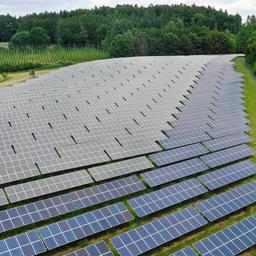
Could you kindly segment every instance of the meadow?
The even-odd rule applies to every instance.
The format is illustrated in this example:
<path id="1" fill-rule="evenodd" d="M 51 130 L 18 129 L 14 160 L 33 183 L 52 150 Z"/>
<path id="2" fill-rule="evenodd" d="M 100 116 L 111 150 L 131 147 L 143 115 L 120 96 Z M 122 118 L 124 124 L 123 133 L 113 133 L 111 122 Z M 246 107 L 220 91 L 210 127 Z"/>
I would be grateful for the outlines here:
<path id="1" fill-rule="evenodd" d="M 108 54 L 100 50 L 92 48 L 74 48 L 52 47 L 48 47 L 50 48 L 38 49 L 31 48 L 25 49 L 12 49 L 0 48 L 0 73 L 7 72 L 11 72 L 22 71 L 35 68 L 54 68 L 83 62 L 101 59 L 107 58 Z"/>

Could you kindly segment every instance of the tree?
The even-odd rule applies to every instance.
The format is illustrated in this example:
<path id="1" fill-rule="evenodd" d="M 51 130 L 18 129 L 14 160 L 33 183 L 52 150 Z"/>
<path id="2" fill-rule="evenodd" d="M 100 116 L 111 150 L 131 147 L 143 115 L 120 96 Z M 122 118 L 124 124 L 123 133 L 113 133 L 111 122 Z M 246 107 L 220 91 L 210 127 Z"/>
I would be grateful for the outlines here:
<path id="1" fill-rule="evenodd" d="M 217 54 L 221 54 L 230 53 L 234 52 L 234 43 L 227 33 L 219 32 L 214 31 L 214 32 L 211 33 L 210 49 L 211 53 Z"/>
<path id="2" fill-rule="evenodd" d="M 134 40 L 134 45 L 135 55 L 138 56 L 144 56 L 148 55 L 149 51 L 149 46 L 148 37 L 147 33 L 146 33 L 142 31 L 135 31 L 134 34 L 135 42 Z"/>
<path id="3" fill-rule="evenodd" d="M 17 25 L 18 23 L 16 19 L 17 18 L 11 17 L 11 16 L 7 14 L 6 16 L 2 15 L 0 15 L 0 42 L 9 42 L 11 38 L 11 36 L 15 34 L 17 30 L 18 25 Z"/>
<path id="4" fill-rule="evenodd" d="M 46 30 L 40 27 L 33 27 L 29 33 L 29 41 L 30 45 L 34 46 L 35 47 L 45 47 L 49 42 L 50 41 L 48 36 Z"/>
<path id="5" fill-rule="evenodd" d="M 97 28 L 96 30 L 97 38 L 98 41 L 99 43 L 100 46 L 102 42 L 106 37 L 108 33 L 109 33 L 111 29 L 109 25 L 102 23 L 104 24 L 100 24 Z"/>
<path id="6" fill-rule="evenodd" d="M 11 47 L 17 48 L 22 47 L 27 47 L 29 45 L 30 41 L 30 35 L 28 31 L 21 31 L 23 32 L 19 32 L 15 34 L 11 37 L 10 46 Z"/>
<path id="7" fill-rule="evenodd" d="M 134 56 L 134 40 L 130 34 L 119 34 L 114 37 L 110 45 L 109 51 L 111 57 L 123 57 Z"/>
<path id="8" fill-rule="evenodd" d="M 172 33 L 164 33 L 163 38 L 162 36 L 163 43 L 162 41 L 163 51 L 165 55 L 177 55 L 181 53 L 179 49 L 180 49 L 180 40 L 177 35 L 176 35 Z"/>

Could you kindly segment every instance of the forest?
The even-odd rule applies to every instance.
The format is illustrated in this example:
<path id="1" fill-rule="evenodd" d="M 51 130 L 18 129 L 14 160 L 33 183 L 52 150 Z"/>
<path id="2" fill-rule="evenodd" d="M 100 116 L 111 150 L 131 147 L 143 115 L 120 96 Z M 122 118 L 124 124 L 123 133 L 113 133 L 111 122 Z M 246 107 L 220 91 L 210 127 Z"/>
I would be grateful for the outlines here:
<path id="1" fill-rule="evenodd" d="M 255 63 L 256 55 L 256 20 L 254 16 L 248 17 L 247 22 L 243 25 L 240 15 L 230 15 L 226 11 L 216 10 L 211 7 L 188 6 L 181 4 L 179 5 L 151 5 L 147 7 L 140 7 L 136 5 L 118 5 L 114 8 L 110 7 L 103 7 L 91 9 L 80 9 L 72 11 L 61 11 L 60 13 L 48 12 L 37 14 L 33 14 L 18 18 L 7 15 L 0 15 L 0 42 L 10 42 L 9 47 L 14 49 L 21 48 L 29 48 L 34 47 L 38 48 L 53 47 L 79 47 L 96 48 L 104 51 L 108 53 L 110 57 L 136 56 L 151 55 L 178 55 L 203 54 L 246 53 L 248 61 L 253 67 L 256 73 L 256 67 Z"/>

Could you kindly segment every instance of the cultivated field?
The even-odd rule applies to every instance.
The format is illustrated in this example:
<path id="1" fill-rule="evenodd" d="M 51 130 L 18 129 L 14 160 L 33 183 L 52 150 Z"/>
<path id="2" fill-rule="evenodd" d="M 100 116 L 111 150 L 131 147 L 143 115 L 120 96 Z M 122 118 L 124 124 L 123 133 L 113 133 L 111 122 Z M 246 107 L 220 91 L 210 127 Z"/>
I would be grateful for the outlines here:
<path id="1" fill-rule="evenodd" d="M 33 68 L 49 68 L 65 66 L 67 65 L 94 60 L 107 58 L 107 54 L 104 52 L 96 49 L 86 48 L 70 48 L 52 47 L 54 48 L 40 49 L 18 49 L 0 50 L 0 72 L 9 72 L 27 70 Z"/>

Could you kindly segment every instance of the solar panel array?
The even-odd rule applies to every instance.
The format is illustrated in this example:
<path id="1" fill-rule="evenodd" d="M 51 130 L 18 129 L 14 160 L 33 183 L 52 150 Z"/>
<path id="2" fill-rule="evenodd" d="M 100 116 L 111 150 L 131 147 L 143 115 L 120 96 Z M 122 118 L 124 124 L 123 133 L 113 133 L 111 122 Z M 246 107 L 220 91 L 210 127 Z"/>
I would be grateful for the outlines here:
<path id="1" fill-rule="evenodd" d="M 179 242 L 182 236 L 206 225 L 213 225 L 214 221 L 232 214 L 245 207 L 255 207 L 255 164 L 247 159 L 256 152 L 246 144 L 250 141 L 247 115 L 244 111 L 242 75 L 235 72 L 231 60 L 235 55 L 220 56 L 146 57 L 113 59 L 80 64 L 64 68 L 46 75 L 0 91 L 0 233 L 4 240 L 0 241 L 0 255 L 25 256 L 44 254 L 108 256 L 116 254 L 113 247 L 122 255 L 151 255 L 151 250 L 156 249 L 159 255 L 162 251 L 158 247 L 168 242 Z M 174 255 L 196 255 L 194 245 L 174 253 Z M 250 246 L 246 236 L 241 236 L 239 241 Z M 21 234 L 23 226 L 28 233 Z M 207 243 L 208 249 L 215 250 Z"/>
<path id="2" fill-rule="evenodd" d="M 136 176 L 131 176 L 92 187 L 83 189 L 58 196 L 53 197 L 16 207 L 0 211 L 0 233 L 8 231 L 30 224 L 35 223 L 72 212 L 115 199 L 143 190 L 145 187 Z"/>
<path id="3" fill-rule="evenodd" d="M 203 142 L 203 146 L 204 144 L 210 151 L 214 151 L 219 150 L 230 147 L 250 142 L 251 139 L 250 136 L 249 136 L 244 133 L 238 133 L 240 134 L 235 134 L 207 141 Z"/>
<path id="4" fill-rule="evenodd" d="M 34 231 L 30 231 L 25 233 L 10 237 L 6 239 L 2 240 L 0 240 L 0 255 L 3 256 L 26 255 L 29 256 L 38 255 L 44 252 L 46 252 L 46 249 L 42 241 L 37 232 Z"/>
<path id="5" fill-rule="evenodd" d="M 119 203 L 102 208 L 65 220 L 48 225 L 39 229 L 38 231 L 44 243 L 48 250 L 50 250 L 72 242 L 95 234 L 117 226 L 132 220 L 133 218 L 132 214 L 128 210 L 123 203 Z"/>
<path id="6" fill-rule="evenodd" d="M 210 221 L 214 221 L 218 219 L 236 211 L 252 204 L 256 202 L 256 182 L 252 182 L 245 185 L 231 190 L 210 198 L 210 199 L 205 200 L 196 205 L 196 208 Z"/>
<path id="7" fill-rule="evenodd" d="M 249 160 L 245 160 L 245 161 L 230 165 L 200 176 L 198 178 L 208 189 L 213 190 L 231 183 L 239 180 L 253 175 L 256 174 L 256 164 L 255 164 Z"/>
<path id="8" fill-rule="evenodd" d="M 211 138 L 207 133 L 203 132 L 201 133 L 196 133 L 186 134 L 178 135 L 180 134 L 175 134 L 175 137 L 172 133 L 173 138 L 163 139 L 159 141 L 159 142 L 164 149 L 170 149 L 174 148 L 191 144 L 193 144 L 211 139 Z"/>
<path id="9" fill-rule="evenodd" d="M 196 212 L 194 208 L 188 207 L 178 212 L 159 219 L 157 220 L 139 227 L 117 236 L 111 239 L 112 244 L 121 256 L 133 256 L 140 255 L 184 235 L 205 225 L 207 222 L 203 217 Z"/>
<path id="10" fill-rule="evenodd" d="M 166 165 L 172 163 L 184 160 L 191 158 L 208 153 L 209 151 L 201 144 L 193 144 L 195 145 L 191 145 L 178 148 L 169 150 L 167 151 L 157 153 L 150 155 L 150 159 L 158 166 Z"/>
<path id="11" fill-rule="evenodd" d="M 0 191 L 0 206 L 2 206 L 8 204 L 8 201 L 4 192 L 1 188 Z"/>
<path id="12" fill-rule="evenodd" d="M 97 243 L 83 248 L 68 254 L 65 255 L 67 256 L 114 256 L 114 255 L 110 250 L 104 241 L 101 241 Z"/>
<path id="13" fill-rule="evenodd" d="M 188 160 L 182 162 L 164 167 L 151 171 L 146 172 L 140 175 L 147 182 L 150 187 L 152 187 L 167 183 L 173 181 L 202 172 L 208 169 L 208 166 L 201 161 L 200 159 L 196 158 Z"/>
<path id="14" fill-rule="evenodd" d="M 256 244 L 256 213 L 250 217 L 243 220 L 233 225 L 202 240 L 195 244 L 196 249 L 199 251 L 202 256 L 211 256 L 224 255 L 230 256 L 237 255 L 242 252 Z"/>
<path id="15" fill-rule="evenodd" d="M 197 256 L 197 255 L 193 249 L 192 247 L 187 247 L 183 249 L 172 254 L 170 255 L 175 256 Z"/>
<path id="16" fill-rule="evenodd" d="M 252 148 L 247 145 L 240 145 L 238 146 L 237 146 L 222 150 L 216 152 L 200 157 L 200 159 L 204 161 L 208 166 L 212 168 L 232 162 L 238 160 L 248 157 L 254 154 L 255 154 L 255 152 Z"/>
<path id="17" fill-rule="evenodd" d="M 192 198 L 198 196 L 207 192 L 207 189 L 200 184 L 196 179 L 190 179 L 155 191 L 129 200 L 128 203 L 136 213 L 138 216 L 142 217 L 153 213 L 166 208 L 177 204 Z"/>
<path id="18" fill-rule="evenodd" d="M 37 197 L 64 190 L 92 183 L 93 181 L 85 169 L 80 171 L 77 171 L 69 173 L 51 177 L 43 179 L 33 181 L 7 187 L 5 189 L 8 197 L 11 202 L 16 202 Z"/>
<path id="19" fill-rule="evenodd" d="M 91 174 L 96 181 L 99 181 L 108 179 L 123 175 L 129 174 L 135 172 L 147 169 L 153 167 L 152 163 L 145 157 L 138 157 L 140 158 L 135 158 L 119 162 L 111 163 L 106 165 L 90 168 L 89 169 L 90 174 Z"/>

